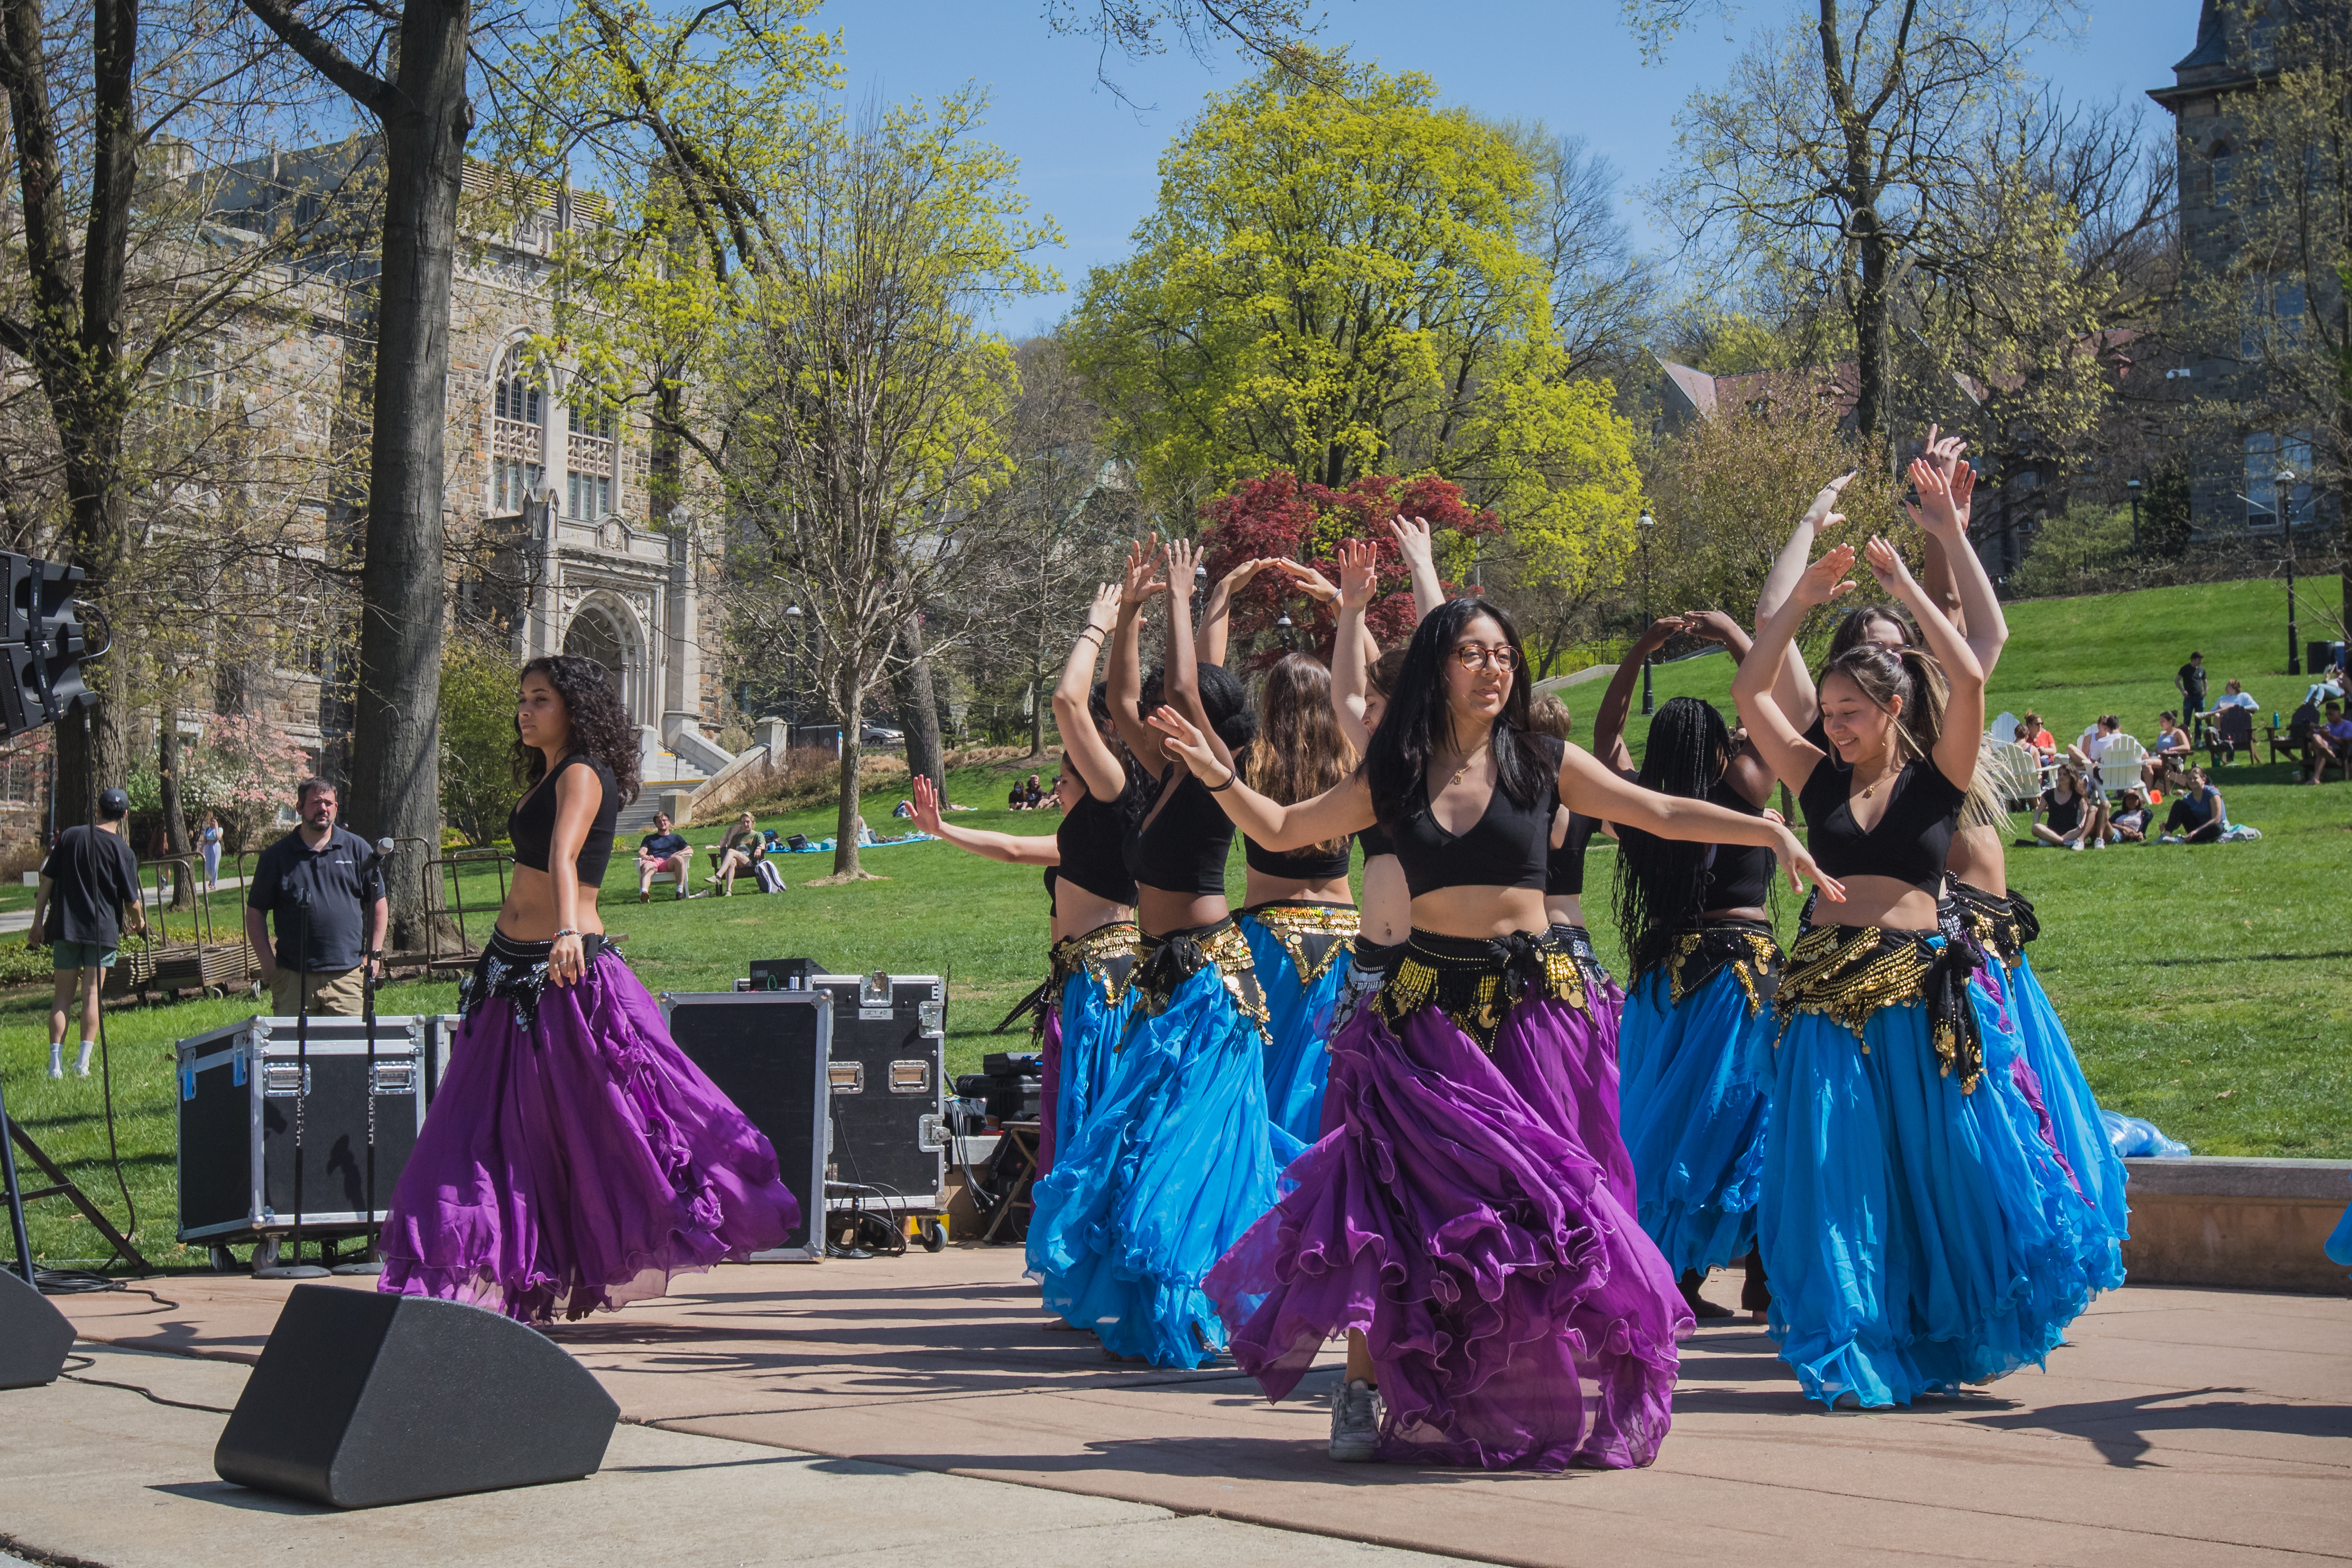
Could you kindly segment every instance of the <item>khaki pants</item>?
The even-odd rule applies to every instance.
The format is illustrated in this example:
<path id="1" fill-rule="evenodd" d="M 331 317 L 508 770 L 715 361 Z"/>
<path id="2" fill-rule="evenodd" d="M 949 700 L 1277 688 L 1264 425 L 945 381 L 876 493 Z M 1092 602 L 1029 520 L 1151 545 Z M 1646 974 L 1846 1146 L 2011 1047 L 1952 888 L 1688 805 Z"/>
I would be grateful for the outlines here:
<path id="1" fill-rule="evenodd" d="M 338 971 L 299 971 L 279 967 L 272 982 L 273 1016 L 296 1017 L 307 988 L 308 1010 L 314 1015 L 361 1016 L 363 1008 L 362 967 Z"/>

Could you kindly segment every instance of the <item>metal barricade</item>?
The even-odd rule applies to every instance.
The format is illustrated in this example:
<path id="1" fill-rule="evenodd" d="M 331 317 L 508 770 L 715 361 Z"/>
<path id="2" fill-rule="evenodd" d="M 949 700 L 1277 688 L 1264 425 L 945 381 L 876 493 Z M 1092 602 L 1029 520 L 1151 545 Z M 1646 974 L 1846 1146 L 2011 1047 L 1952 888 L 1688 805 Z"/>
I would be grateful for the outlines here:
<path id="1" fill-rule="evenodd" d="M 478 919 L 487 915 L 493 925 L 498 909 L 503 904 L 508 888 L 507 867 L 513 858 L 510 852 L 492 847 L 453 851 L 425 859 L 420 869 L 425 904 L 436 916 L 446 915 L 453 918 L 457 926 L 457 951 L 446 956 L 441 951 L 442 921 L 437 917 L 426 920 L 426 960 L 428 968 L 463 967 L 472 963 L 478 952 L 467 923 L 469 913 Z M 465 899 L 465 870 L 488 864 L 497 872 L 499 890 L 497 902 L 488 906 L 467 905 Z M 436 891 L 446 895 L 442 903 L 436 904 Z M 401 840 L 401 844 L 422 843 L 419 840 Z"/>
<path id="2" fill-rule="evenodd" d="M 230 940 L 216 937 L 209 893 L 205 891 L 200 855 L 191 853 L 149 861 L 140 870 L 153 873 L 152 890 L 143 875 L 140 884 L 141 906 L 149 926 L 134 946 L 125 943 L 110 979 L 117 991 L 198 989 L 219 994 L 249 982 L 253 973 L 252 955 L 240 922 Z M 172 927 L 171 886 L 174 873 L 185 874 L 198 892 L 193 909 L 184 913 L 185 936 L 175 942 Z"/>

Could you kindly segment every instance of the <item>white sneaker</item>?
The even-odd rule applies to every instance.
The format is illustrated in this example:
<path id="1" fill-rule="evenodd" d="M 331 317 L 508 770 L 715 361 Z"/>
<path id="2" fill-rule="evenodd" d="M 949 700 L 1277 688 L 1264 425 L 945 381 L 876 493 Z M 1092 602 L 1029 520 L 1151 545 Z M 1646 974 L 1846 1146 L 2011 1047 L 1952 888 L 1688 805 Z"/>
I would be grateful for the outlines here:
<path id="1" fill-rule="evenodd" d="M 1369 1462 L 1375 1458 L 1383 1410 L 1379 1391 L 1362 1380 L 1343 1383 L 1333 1391 L 1329 1457 L 1339 1462 Z"/>

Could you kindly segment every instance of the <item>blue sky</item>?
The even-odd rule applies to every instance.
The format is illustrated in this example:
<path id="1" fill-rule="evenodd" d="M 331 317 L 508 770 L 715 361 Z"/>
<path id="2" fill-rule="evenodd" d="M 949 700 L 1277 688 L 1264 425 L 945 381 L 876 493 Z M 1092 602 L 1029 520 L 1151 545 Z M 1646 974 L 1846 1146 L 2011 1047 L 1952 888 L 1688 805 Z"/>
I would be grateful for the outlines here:
<path id="1" fill-rule="evenodd" d="M 988 137 L 1021 161 L 1021 183 L 1035 208 L 1056 218 L 1068 244 L 1047 259 L 1073 289 L 1090 267 L 1117 260 L 1156 196 L 1158 158 L 1207 95 L 1248 75 L 1246 64 L 1226 50 L 1202 67 L 1181 47 L 1139 67 L 1115 57 L 1109 67 L 1139 110 L 1096 82 L 1097 48 L 1087 41 L 1050 35 L 1038 0 L 827 0 L 817 21 L 845 30 L 850 95 L 930 99 L 976 80 L 992 92 Z M 1675 110 L 1695 88 L 1718 81 L 1759 19 L 1778 15 L 1785 0 L 1752 5 L 1727 28 L 1720 23 L 1686 31 L 1658 67 L 1645 66 L 1623 28 L 1618 0 L 1325 0 L 1322 42 L 1349 44 L 1358 57 L 1431 75 L 1446 100 L 1498 117 L 1544 120 L 1556 130 L 1580 134 L 1617 166 L 1636 239 L 1664 246 L 1634 194 L 1672 162 Z M 2169 66 L 2193 47 L 2199 0 L 2093 0 L 2075 43 L 2044 47 L 2033 64 L 2072 96 L 2106 98 L 2171 82 Z M 1003 325 L 1020 333 L 1052 323 L 1067 306 L 1066 293 L 1013 306 Z"/>

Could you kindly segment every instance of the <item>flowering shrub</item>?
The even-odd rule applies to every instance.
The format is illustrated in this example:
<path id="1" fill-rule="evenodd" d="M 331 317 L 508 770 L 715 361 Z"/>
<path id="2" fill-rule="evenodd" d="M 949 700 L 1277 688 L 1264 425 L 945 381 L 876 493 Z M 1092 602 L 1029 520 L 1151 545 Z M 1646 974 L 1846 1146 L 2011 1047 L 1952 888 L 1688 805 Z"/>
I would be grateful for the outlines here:
<path id="1" fill-rule="evenodd" d="M 223 825 L 227 850 L 253 848 L 258 836 L 276 821 L 279 807 L 291 807 L 298 784 L 310 772 L 311 761 L 306 751 L 282 732 L 257 716 L 209 715 L 204 719 L 202 743 L 185 748 L 182 767 L 183 807 L 193 827 L 205 810 L 217 813 Z"/>
<path id="2" fill-rule="evenodd" d="M 1338 585 L 1338 545 L 1347 538 L 1372 541 L 1379 557 L 1379 589 L 1366 616 L 1373 634 L 1386 647 L 1408 639 L 1416 622 L 1406 569 L 1386 524 L 1397 514 L 1425 518 L 1433 529 L 1442 567 L 1450 543 L 1501 529 L 1495 514 L 1469 507 L 1455 483 L 1436 477 L 1363 476 L 1342 490 L 1300 480 L 1291 473 L 1279 471 L 1243 484 L 1202 507 L 1204 561 L 1212 581 L 1247 559 L 1270 557 L 1302 560 Z M 1263 643 L 1286 608 L 1327 661 L 1336 629 L 1336 608 L 1298 596 L 1278 575 L 1265 571 L 1243 587 L 1232 609 L 1232 641 L 1240 649 Z M 1251 662 L 1263 664 L 1276 655 L 1267 652 Z"/>

